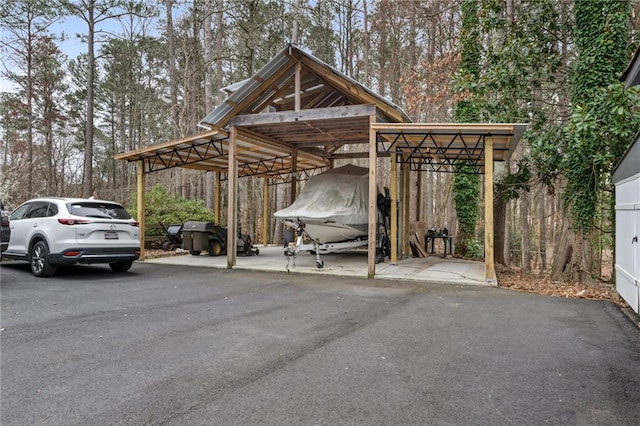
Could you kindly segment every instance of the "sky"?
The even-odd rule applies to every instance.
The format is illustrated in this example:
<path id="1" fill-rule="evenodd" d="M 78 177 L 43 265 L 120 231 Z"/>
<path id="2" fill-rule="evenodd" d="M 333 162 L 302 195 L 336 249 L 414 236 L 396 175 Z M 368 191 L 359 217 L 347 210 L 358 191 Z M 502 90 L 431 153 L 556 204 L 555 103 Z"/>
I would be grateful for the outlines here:
<path id="1" fill-rule="evenodd" d="M 83 20 L 77 17 L 67 17 L 51 25 L 49 31 L 54 34 L 59 35 L 64 34 L 64 40 L 57 43 L 62 53 L 66 55 L 68 59 L 75 59 L 79 55 L 87 52 L 87 45 L 81 41 L 77 34 L 85 34 L 88 32 L 87 25 Z M 123 31 L 122 25 L 117 19 L 109 19 L 97 24 L 96 31 L 105 31 L 116 34 L 121 34 Z M 0 76 L 0 92 L 17 92 L 16 86 L 1 75 Z M 0 57 L 0 71 L 3 72 L 8 68 L 14 66 L 3 51 Z M 3 28 L 0 28 L 0 38 L 6 40 L 12 35 Z M 152 35 L 156 30 L 157 20 L 148 30 Z M 181 14 L 178 7 L 174 14 Z M 100 48 L 99 43 L 95 47 L 96 52 Z"/>
<path id="2" fill-rule="evenodd" d="M 87 52 L 87 48 L 86 44 L 82 43 L 76 35 L 79 32 L 86 33 L 86 24 L 78 18 L 68 18 L 58 23 L 54 24 L 50 27 L 50 32 L 57 34 L 66 33 L 66 40 L 57 43 L 62 52 L 70 59 L 76 58 L 79 54 Z M 0 92 L 13 92 L 17 91 L 17 87 L 0 74 Z M 0 61 L 0 70 L 4 73 L 7 68 L 11 69 L 14 66 L 3 51 Z M 12 35 L 4 29 L 0 27 L 0 36 L 4 41 Z"/>

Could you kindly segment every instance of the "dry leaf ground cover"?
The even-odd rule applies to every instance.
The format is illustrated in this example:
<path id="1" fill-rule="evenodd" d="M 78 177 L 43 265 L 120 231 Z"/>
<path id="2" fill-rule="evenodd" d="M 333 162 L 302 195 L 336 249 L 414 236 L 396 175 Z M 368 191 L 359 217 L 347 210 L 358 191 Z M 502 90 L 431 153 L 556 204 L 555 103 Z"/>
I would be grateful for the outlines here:
<path id="1" fill-rule="evenodd" d="M 496 270 L 499 286 L 505 288 L 516 290 L 560 297 L 589 299 L 596 300 L 609 300 L 620 306 L 626 306 L 625 302 L 617 293 L 614 285 L 600 282 L 596 282 L 591 284 L 573 283 L 568 283 L 553 281 L 547 276 L 534 273 L 526 272 L 496 264 Z"/>

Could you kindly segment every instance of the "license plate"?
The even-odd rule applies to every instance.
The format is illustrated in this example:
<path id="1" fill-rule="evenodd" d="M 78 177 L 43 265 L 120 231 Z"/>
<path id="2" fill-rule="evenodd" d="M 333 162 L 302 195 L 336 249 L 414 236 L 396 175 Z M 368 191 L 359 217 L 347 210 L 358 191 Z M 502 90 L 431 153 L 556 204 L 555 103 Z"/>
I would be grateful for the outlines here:
<path id="1" fill-rule="evenodd" d="M 106 231 L 105 234 L 105 239 L 110 240 L 114 240 L 118 239 L 118 233 L 116 232 L 110 231 Z"/>

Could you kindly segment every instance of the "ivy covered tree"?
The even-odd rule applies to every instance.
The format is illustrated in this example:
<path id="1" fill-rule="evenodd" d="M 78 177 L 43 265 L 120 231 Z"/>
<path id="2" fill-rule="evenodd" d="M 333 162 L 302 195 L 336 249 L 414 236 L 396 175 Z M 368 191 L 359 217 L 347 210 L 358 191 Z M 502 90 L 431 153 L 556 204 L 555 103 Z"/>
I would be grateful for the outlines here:
<path id="1" fill-rule="evenodd" d="M 524 0 L 520 2 L 507 3 L 496 0 L 482 0 L 481 26 L 487 45 L 485 64 L 478 86 L 479 96 L 482 100 L 482 121 L 497 122 L 526 122 L 529 127 L 512 162 L 497 170 L 494 185 L 495 250 L 494 255 L 497 263 L 509 264 L 509 242 L 520 247 L 520 265 L 525 271 L 530 268 L 531 258 L 530 253 L 529 212 L 531 201 L 529 193 L 537 182 L 532 180 L 534 173 L 530 156 L 536 155 L 536 139 L 552 134 L 549 130 L 563 121 L 566 86 L 562 72 L 563 62 L 568 55 L 562 49 L 567 43 L 567 23 L 565 5 L 554 0 Z M 520 221 L 518 238 L 508 241 L 507 236 L 507 215 L 509 203 L 518 199 Z M 558 139 L 548 138 L 545 142 L 544 148 L 557 146 Z M 544 222 L 539 227 L 540 247 L 544 240 Z M 544 257 L 545 248 L 541 246 L 541 256 Z M 540 202 L 541 209 L 546 204 L 544 200 Z"/>
<path id="2" fill-rule="evenodd" d="M 457 77 L 460 89 L 467 92 L 465 98 L 459 101 L 455 108 L 454 114 L 456 122 L 467 123 L 480 121 L 479 104 L 475 87 L 480 77 L 480 66 L 481 52 L 479 36 L 479 20 L 477 14 L 478 0 L 464 0 L 461 5 L 462 13 L 462 24 L 460 40 L 461 52 L 461 62 Z M 478 246 L 475 242 L 475 229 L 479 215 L 480 179 L 473 166 L 461 162 L 455 166 L 454 185 L 454 198 L 459 227 L 456 248 L 457 254 L 468 257 L 474 257 L 483 254 L 471 249 Z"/>
<path id="3" fill-rule="evenodd" d="M 600 272 L 594 269 L 592 238 L 592 233 L 601 214 L 598 210 L 598 206 L 603 197 L 607 197 L 607 182 L 610 178 L 611 170 L 638 127 L 632 91 L 625 95 L 617 81 L 627 64 L 630 51 L 629 47 L 631 6 L 629 0 L 582 0 L 574 2 L 575 27 L 573 36 L 577 55 L 572 68 L 570 88 L 572 107 L 572 117 L 567 128 L 561 170 L 566 179 L 563 199 L 570 215 L 566 218 L 563 237 L 558 240 L 557 254 L 552 269 L 552 278 L 567 281 L 589 281 Z M 618 88 L 609 86 L 616 83 Z"/>

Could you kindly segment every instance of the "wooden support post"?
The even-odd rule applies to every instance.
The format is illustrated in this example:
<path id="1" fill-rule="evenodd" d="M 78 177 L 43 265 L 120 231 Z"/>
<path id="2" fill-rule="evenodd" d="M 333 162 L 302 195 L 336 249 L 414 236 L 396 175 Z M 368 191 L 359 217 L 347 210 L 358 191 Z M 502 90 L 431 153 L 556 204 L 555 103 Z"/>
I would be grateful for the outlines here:
<path id="1" fill-rule="evenodd" d="M 265 177 L 263 181 L 263 245 L 266 246 L 268 245 L 269 231 L 269 187 L 268 182 L 269 184 L 269 178 Z"/>
<path id="2" fill-rule="evenodd" d="M 406 257 L 411 255 L 409 234 L 410 236 L 410 176 L 409 163 L 405 161 L 402 165 L 402 170 L 403 200 L 402 204 L 403 210 L 402 212 L 403 216 L 402 237 L 403 249 L 403 253 Z"/>
<path id="3" fill-rule="evenodd" d="M 295 201 L 297 193 L 297 157 L 298 151 L 295 147 L 292 152 L 291 175 L 292 175 L 291 186 L 291 205 Z"/>
<path id="4" fill-rule="evenodd" d="M 390 226 L 391 252 L 390 261 L 393 265 L 397 263 L 398 253 L 398 208 L 397 204 L 398 200 L 398 186 L 397 163 L 397 155 L 394 149 L 391 153 L 391 178 L 390 199 L 391 204 L 390 215 L 391 215 L 390 222 Z"/>
<path id="5" fill-rule="evenodd" d="M 221 172 L 215 172 L 214 179 L 214 198 L 215 196 L 214 203 L 214 215 L 216 223 L 220 224 L 222 223 L 221 210 Z"/>
<path id="6" fill-rule="evenodd" d="M 137 160 L 137 167 L 137 220 L 139 224 L 139 230 L 140 252 L 139 260 L 145 260 L 145 234 L 146 230 L 145 215 L 145 194 L 146 184 L 145 180 L 146 176 L 144 172 L 144 160 Z"/>
<path id="7" fill-rule="evenodd" d="M 228 158 L 228 195 L 227 218 L 227 268 L 231 270 L 236 263 L 236 243 L 237 225 L 237 157 L 237 128 L 233 125 L 230 130 L 230 134 Z"/>
<path id="8" fill-rule="evenodd" d="M 494 176 L 493 169 L 493 141 L 491 136 L 484 136 L 484 167 L 485 171 L 484 178 L 484 196 L 485 218 L 484 246 L 485 256 L 486 282 L 489 283 L 497 284 L 497 280 L 494 263 L 494 213 L 493 209 L 494 205 L 494 189 L 493 180 Z"/>
<path id="9" fill-rule="evenodd" d="M 416 221 L 421 221 L 422 217 L 422 210 L 421 208 L 423 204 L 422 185 L 422 171 L 418 170 L 416 184 L 416 204 L 415 208 L 416 212 Z"/>
<path id="10" fill-rule="evenodd" d="M 295 111 L 300 111 L 301 107 L 301 75 L 302 67 L 301 62 L 297 61 L 295 68 L 295 79 L 294 84 L 295 88 L 294 105 Z"/>
<path id="11" fill-rule="evenodd" d="M 377 132 L 373 130 L 370 125 L 369 132 L 369 190 L 368 199 L 369 203 L 368 228 L 368 270 L 367 277 L 371 279 L 375 277 L 376 244 L 377 230 Z M 376 123 L 376 115 L 370 116 L 370 124 Z"/>
<path id="12" fill-rule="evenodd" d="M 404 216 L 403 212 L 404 210 L 404 195 L 402 157 L 402 153 L 398 152 L 396 155 L 397 160 L 399 160 L 398 169 L 398 213 L 397 217 L 398 225 L 398 255 L 401 260 L 405 254 L 403 252 L 404 248 L 403 240 L 404 236 L 403 230 Z"/>

